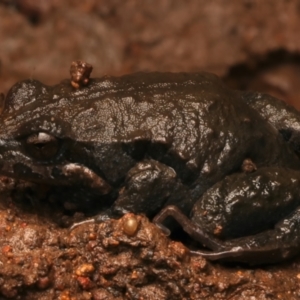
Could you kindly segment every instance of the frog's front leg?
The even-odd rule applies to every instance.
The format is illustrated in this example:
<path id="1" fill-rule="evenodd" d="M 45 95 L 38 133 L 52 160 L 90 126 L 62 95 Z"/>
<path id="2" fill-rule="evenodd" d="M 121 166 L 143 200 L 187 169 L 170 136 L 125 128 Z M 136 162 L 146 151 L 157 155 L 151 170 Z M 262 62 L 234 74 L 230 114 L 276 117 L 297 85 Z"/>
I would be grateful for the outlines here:
<path id="1" fill-rule="evenodd" d="M 234 174 L 227 177 L 210 188 L 195 204 L 189 220 L 176 207 L 167 207 L 158 214 L 153 220 L 160 225 L 166 217 L 173 216 L 190 236 L 213 251 L 198 251 L 194 252 L 212 260 L 226 259 L 246 262 L 254 264 L 280 261 L 295 254 L 300 247 L 300 172 L 291 169 L 271 168 L 262 168 L 256 172 L 245 174 Z"/>
<path id="2" fill-rule="evenodd" d="M 190 211 L 192 204 L 188 189 L 178 179 L 175 171 L 170 167 L 155 160 L 148 159 L 137 163 L 128 173 L 126 178 L 124 187 L 119 191 L 119 195 L 113 205 L 112 210 L 112 215 L 122 215 L 128 212 L 139 213 L 143 213 L 150 217 L 154 216 L 164 205 L 174 204 L 180 207 L 184 211 Z"/>
<path id="3" fill-rule="evenodd" d="M 119 190 L 119 194 L 112 207 L 100 213 L 93 218 L 76 223 L 72 225 L 71 230 L 82 224 L 97 222 L 97 223 L 102 222 L 110 218 L 117 218 L 129 212 L 146 214 L 148 217 L 152 217 L 160 211 L 163 206 L 170 205 L 176 205 L 187 214 L 191 209 L 193 204 L 188 187 L 184 186 L 178 178 L 174 169 L 164 164 L 152 159 L 148 159 L 137 163 L 127 174 L 124 186 Z"/>
<path id="4" fill-rule="evenodd" d="M 166 205 L 175 205 L 180 208 L 183 212 L 187 213 L 191 210 L 193 203 L 189 188 L 183 185 L 177 177 L 176 172 L 170 167 L 155 160 L 149 159 L 137 163 L 127 174 L 124 186 L 119 190 L 119 194 L 112 207 L 100 213 L 93 218 L 76 223 L 71 226 L 71 230 L 82 224 L 96 222 L 102 222 L 111 217 L 119 217 L 128 212 L 145 214 L 149 217 L 152 217 Z"/>

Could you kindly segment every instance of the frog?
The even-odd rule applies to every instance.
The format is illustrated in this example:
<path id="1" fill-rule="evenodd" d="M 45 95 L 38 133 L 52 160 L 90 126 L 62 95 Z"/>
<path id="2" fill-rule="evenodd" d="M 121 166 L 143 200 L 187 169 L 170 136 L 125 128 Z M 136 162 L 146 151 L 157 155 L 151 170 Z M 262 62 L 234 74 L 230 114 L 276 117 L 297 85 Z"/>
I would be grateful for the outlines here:
<path id="1" fill-rule="evenodd" d="M 85 80 L 84 84 L 72 83 L 67 79 L 53 86 L 46 85 L 35 79 L 23 80 L 13 85 L 3 100 L 3 108 L 0 118 L 0 174 L 6 176 L 39 184 L 47 184 L 59 193 L 67 210 L 91 210 L 94 215 L 91 220 L 99 223 L 107 218 L 122 216 L 128 212 L 147 215 L 165 234 L 169 234 L 168 220 L 173 218 L 197 243 L 197 250 L 190 250 L 191 254 L 200 255 L 210 260 L 221 261 L 229 260 L 254 264 L 279 262 L 296 255 L 300 247 L 300 115 L 298 111 L 272 96 L 263 93 L 231 90 L 215 75 L 206 72 L 190 73 L 173 73 L 154 72 L 150 73 L 136 73 L 120 76 L 106 76 Z"/>

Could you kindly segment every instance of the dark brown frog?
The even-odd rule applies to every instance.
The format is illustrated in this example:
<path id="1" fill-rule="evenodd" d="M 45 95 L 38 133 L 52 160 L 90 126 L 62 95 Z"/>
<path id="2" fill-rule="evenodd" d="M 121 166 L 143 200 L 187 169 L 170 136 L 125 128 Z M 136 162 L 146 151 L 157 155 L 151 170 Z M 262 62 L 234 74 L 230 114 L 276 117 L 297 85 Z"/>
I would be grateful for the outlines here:
<path id="1" fill-rule="evenodd" d="M 171 214 L 190 235 L 211 251 L 197 251 L 209 259 L 229 259 L 254 263 L 276 262 L 295 255 L 300 248 L 300 175 L 299 146 L 300 116 L 297 111 L 271 96 L 255 93 L 245 93 L 229 90 L 216 76 L 206 73 L 138 73 L 121 77 L 106 77 L 98 79 L 90 79 L 87 85 L 75 90 L 68 80 L 51 87 L 34 80 L 25 80 L 14 85 L 6 96 L 4 109 L 1 116 L 0 141 L 0 173 L 7 176 L 52 185 L 60 193 L 68 195 L 66 207 L 90 210 L 100 214 L 95 219 L 121 215 L 127 212 L 144 213 L 151 217 L 161 226 L 165 218 Z"/>

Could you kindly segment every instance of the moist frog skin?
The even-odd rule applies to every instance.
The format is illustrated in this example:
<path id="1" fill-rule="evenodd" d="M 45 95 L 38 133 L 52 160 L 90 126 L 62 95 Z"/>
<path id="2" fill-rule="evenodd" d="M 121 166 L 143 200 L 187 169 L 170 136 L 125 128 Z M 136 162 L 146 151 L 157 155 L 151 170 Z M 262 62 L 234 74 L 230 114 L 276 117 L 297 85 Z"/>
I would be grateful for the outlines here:
<path id="1" fill-rule="evenodd" d="M 144 213 L 167 231 L 162 222 L 168 216 L 175 218 L 190 235 L 208 249 L 196 252 L 212 260 L 227 259 L 252 263 L 264 263 L 280 261 L 295 255 L 300 250 L 300 176 L 299 145 L 300 115 L 295 109 L 270 96 L 252 92 L 231 91 L 214 75 L 207 73 L 138 73 L 120 77 L 106 77 L 90 80 L 84 87 L 75 88 L 66 80 L 54 86 L 47 86 L 36 80 L 27 80 L 16 83 L 6 95 L 4 109 L 1 115 L 0 142 L 0 174 L 15 178 L 49 185 L 60 192 L 68 194 L 68 201 L 77 209 L 97 209 L 99 214 L 95 220 L 119 216 L 127 212 Z"/>

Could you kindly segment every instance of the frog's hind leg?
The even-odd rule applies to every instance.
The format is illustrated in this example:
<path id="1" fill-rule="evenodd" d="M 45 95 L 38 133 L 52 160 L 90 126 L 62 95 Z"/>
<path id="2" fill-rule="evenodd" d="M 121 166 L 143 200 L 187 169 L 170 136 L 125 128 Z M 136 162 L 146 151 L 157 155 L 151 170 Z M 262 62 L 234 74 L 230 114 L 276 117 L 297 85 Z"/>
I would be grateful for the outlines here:
<path id="1" fill-rule="evenodd" d="M 251 236 L 230 240 L 226 242 L 226 247 L 224 250 L 214 251 L 189 251 L 195 255 L 200 255 L 210 260 L 215 260 L 236 261 L 248 263 L 253 265 L 280 262 L 299 254 L 300 244 L 300 206 L 290 215 L 277 224 L 273 229 Z"/>
<path id="2" fill-rule="evenodd" d="M 211 249 L 211 251 L 201 250 L 190 250 L 191 255 L 200 255 L 207 259 L 214 261 L 218 260 L 229 261 L 235 261 L 247 263 L 253 265 L 279 262 L 292 257 L 299 253 L 300 243 L 300 207 L 289 216 L 277 224 L 273 230 L 269 230 L 255 235 L 229 240 L 225 242 L 215 238 L 207 234 L 198 226 L 189 219 L 175 206 L 166 206 L 153 220 L 167 235 L 170 231 L 162 225 L 163 221 L 168 217 L 173 217 L 191 237 L 199 242 L 203 245 Z"/>
<path id="3" fill-rule="evenodd" d="M 300 249 L 300 172 L 295 170 L 274 167 L 272 168 L 262 168 L 252 173 L 238 173 L 228 176 L 210 188 L 194 205 L 190 219 L 184 215 L 175 207 L 166 207 L 154 218 L 154 222 L 161 225 L 167 217 L 173 217 L 193 239 L 198 241 L 212 251 L 192 251 L 212 260 L 229 260 L 245 262 L 255 264 L 279 261 L 292 256 Z"/>

